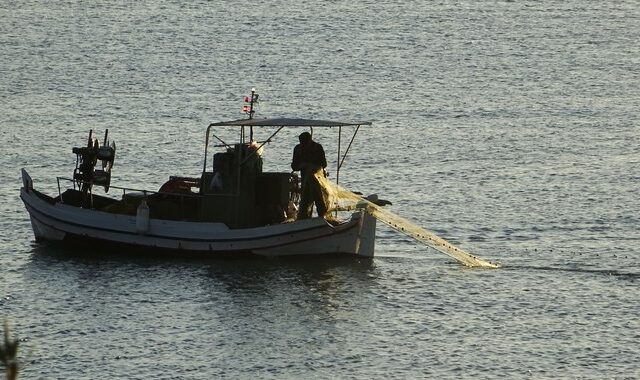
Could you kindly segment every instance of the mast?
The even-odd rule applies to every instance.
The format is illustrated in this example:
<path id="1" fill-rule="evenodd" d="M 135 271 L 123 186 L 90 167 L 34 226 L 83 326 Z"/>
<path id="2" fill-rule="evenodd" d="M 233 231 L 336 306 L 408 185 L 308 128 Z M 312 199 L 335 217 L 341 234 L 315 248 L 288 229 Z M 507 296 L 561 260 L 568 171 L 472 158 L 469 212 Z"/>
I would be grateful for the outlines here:
<path id="1" fill-rule="evenodd" d="M 245 104 L 243 108 L 243 112 L 248 114 L 250 119 L 252 119 L 255 112 L 255 105 L 257 107 L 259 94 L 257 94 L 256 89 L 252 87 L 250 97 L 248 96 L 245 97 Z M 250 130 L 250 143 L 253 139 L 253 128 L 251 125 Z"/>

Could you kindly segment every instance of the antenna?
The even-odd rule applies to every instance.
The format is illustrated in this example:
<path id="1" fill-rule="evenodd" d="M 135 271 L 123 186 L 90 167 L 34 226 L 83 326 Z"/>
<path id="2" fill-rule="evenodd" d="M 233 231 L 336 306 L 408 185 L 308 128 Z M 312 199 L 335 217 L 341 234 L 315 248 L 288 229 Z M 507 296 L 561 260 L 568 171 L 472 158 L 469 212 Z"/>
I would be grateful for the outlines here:
<path id="1" fill-rule="evenodd" d="M 255 107 L 257 107 L 259 95 L 257 93 L 255 88 L 252 88 L 250 97 L 246 95 L 244 100 L 245 104 L 243 107 L 243 112 L 248 114 L 250 119 L 252 119 L 255 112 Z M 250 128 L 250 141 L 253 141 L 253 125 Z M 244 135 L 244 128 L 243 130 L 243 137 Z M 244 136 L 243 139 L 244 141 Z"/>
<path id="2" fill-rule="evenodd" d="M 249 96 L 245 96 L 244 100 L 245 104 L 243 107 L 243 112 L 248 114 L 249 115 L 249 119 L 252 119 L 255 112 L 255 107 L 257 107 L 259 95 L 257 93 L 255 88 L 251 88 L 251 95 Z"/>

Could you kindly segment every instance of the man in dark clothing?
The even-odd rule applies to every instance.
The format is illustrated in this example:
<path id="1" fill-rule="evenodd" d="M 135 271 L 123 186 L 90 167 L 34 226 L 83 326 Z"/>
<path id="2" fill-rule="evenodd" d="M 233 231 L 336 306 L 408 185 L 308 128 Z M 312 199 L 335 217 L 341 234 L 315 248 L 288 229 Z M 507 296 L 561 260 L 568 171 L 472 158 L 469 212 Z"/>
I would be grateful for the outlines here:
<path id="1" fill-rule="evenodd" d="M 312 216 L 312 206 L 315 203 L 319 217 L 324 217 L 329 206 L 327 198 L 323 194 L 319 176 L 325 177 L 325 173 L 324 169 L 327 165 L 325 154 L 322 145 L 312 140 L 311 134 L 307 132 L 303 132 L 299 137 L 300 144 L 296 145 L 293 152 L 293 158 L 291 166 L 294 171 L 300 171 L 302 180 L 302 190 L 297 219 L 304 219 Z"/>

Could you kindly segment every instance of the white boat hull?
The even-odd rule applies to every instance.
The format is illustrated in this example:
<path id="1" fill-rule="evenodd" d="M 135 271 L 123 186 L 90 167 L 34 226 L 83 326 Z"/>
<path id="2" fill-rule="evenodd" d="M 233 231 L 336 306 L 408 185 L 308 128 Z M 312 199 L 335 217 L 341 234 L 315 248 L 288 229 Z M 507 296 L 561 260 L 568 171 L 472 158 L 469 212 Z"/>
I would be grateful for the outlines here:
<path id="1" fill-rule="evenodd" d="M 195 254 L 209 256 L 236 254 L 251 254 L 265 256 L 281 256 L 335 254 L 348 254 L 369 257 L 373 257 L 374 253 L 376 220 L 362 210 L 356 210 L 348 221 L 334 226 L 322 218 L 314 218 L 262 227 L 241 229 L 229 229 L 224 223 L 209 223 L 150 219 L 146 232 L 138 232 L 136 216 L 109 213 L 67 205 L 63 203 L 46 201 L 33 190 L 31 178 L 23 170 L 23 186 L 21 190 L 21 197 L 29 213 L 34 234 L 37 240 L 61 241 L 85 240 L 157 250 L 174 252 L 179 255 Z"/>

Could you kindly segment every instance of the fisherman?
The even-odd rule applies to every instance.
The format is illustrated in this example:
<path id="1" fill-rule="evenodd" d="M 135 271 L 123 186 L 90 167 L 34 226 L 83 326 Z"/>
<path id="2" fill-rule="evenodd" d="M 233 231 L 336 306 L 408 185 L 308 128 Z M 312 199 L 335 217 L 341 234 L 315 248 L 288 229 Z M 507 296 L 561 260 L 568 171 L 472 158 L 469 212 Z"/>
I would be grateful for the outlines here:
<path id="1" fill-rule="evenodd" d="M 322 145 L 312 140 L 312 135 L 308 132 L 303 132 L 299 137 L 299 144 L 295 146 L 291 166 L 293 170 L 301 172 L 302 186 L 299 208 L 297 219 L 305 219 L 311 217 L 313 204 L 315 204 L 318 216 L 324 217 L 328 210 L 329 202 L 322 188 L 321 179 L 326 178 L 326 173 L 325 169 L 327 165 L 325 154 Z"/>

